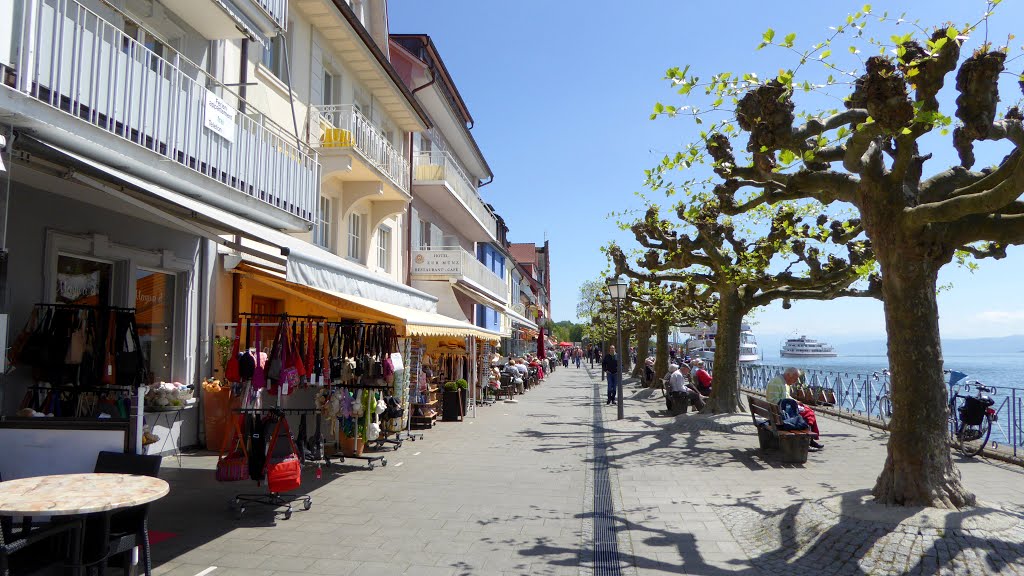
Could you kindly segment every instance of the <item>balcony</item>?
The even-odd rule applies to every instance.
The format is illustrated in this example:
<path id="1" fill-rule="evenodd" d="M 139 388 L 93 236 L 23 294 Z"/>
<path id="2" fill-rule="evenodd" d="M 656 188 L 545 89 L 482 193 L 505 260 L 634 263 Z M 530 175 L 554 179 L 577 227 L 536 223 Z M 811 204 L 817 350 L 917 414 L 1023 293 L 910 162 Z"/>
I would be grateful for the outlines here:
<path id="1" fill-rule="evenodd" d="M 278 209 L 305 222 L 314 222 L 319 205 L 320 171 L 317 154 L 190 61 L 177 54 L 163 58 L 74 0 L 42 0 L 32 3 L 13 33 L 23 47 L 34 46 L 35 50 L 23 50 L 14 74 L 3 75 L 11 90 L 3 100 L 13 106 L 25 106 L 20 116 L 34 122 L 42 109 L 27 107 L 34 100 L 69 115 L 50 123 L 92 142 L 95 148 L 118 147 L 123 155 L 158 168 L 193 187 L 208 191 L 203 200 L 235 212 L 265 214 L 269 220 L 297 221 L 277 213 Z M 138 146 L 121 145 L 124 140 Z"/>
<path id="2" fill-rule="evenodd" d="M 495 217 L 480 198 L 476 186 L 450 154 L 446 152 L 420 152 L 414 156 L 414 184 L 417 188 L 417 193 L 475 242 L 495 242 L 497 237 L 497 225 Z"/>
<path id="3" fill-rule="evenodd" d="M 507 299 L 506 282 L 468 252 L 460 247 L 433 247 L 413 251 L 411 255 L 411 275 L 416 280 L 446 280 L 452 282 L 464 282 L 474 290 L 483 292 L 497 302 L 490 304 L 494 306 L 498 302 L 502 307 Z"/>
<path id="4" fill-rule="evenodd" d="M 162 0 L 164 5 L 206 38 L 212 39 L 253 38 L 265 44 L 270 37 L 276 36 L 279 30 L 287 30 L 288 0 Z"/>
<path id="5" fill-rule="evenodd" d="M 402 152 L 394 147 L 382 131 L 352 105 L 328 105 L 315 109 L 311 108 L 311 114 L 315 116 L 310 123 L 312 130 L 310 135 L 314 145 L 319 147 L 326 163 L 330 164 L 330 158 L 340 152 L 354 151 L 364 165 L 371 168 L 385 178 L 390 185 L 409 197 L 409 165 Z M 367 180 L 369 175 L 355 166 L 340 170 L 350 175 L 336 174 L 341 179 Z M 326 171 L 331 172 L 331 166 L 325 166 Z"/>

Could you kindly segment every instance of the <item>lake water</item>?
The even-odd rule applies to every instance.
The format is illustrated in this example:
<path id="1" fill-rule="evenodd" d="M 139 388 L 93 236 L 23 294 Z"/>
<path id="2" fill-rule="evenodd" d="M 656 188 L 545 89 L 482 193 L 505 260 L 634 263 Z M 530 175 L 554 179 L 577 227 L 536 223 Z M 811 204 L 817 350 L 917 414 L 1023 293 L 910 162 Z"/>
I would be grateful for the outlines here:
<path id="1" fill-rule="evenodd" d="M 953 355 L 945 356 L 945 369 L 960 371 L 968 375 L 969 380 L 978 380 L 986 385 L 1001 388 L 1018 388 L 1024 391 L 1024 352 L 1023 353 L 999 354 L 960 356 Z M 823 370 L 855 374 L 868 374 L 888 368 L 888 358 L 884 356 L 841 356 L 829 358 L 780 358 L 775 350 L 775 354 L 766 353 L 761 363 L 764 364 Z"/>

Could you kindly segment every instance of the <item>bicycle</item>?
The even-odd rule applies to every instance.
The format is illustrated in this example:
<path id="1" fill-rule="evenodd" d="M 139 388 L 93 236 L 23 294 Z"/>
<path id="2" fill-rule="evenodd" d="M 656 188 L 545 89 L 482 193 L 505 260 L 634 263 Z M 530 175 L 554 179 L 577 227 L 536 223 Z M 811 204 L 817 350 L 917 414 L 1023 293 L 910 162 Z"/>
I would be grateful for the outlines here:
<path id="1" fill-rule="evenodd" d="M 949 415 L 951 438 L 954 446 L 966 457 L 972 457 L 980 453 L 987 444 L 991 434 L 992 422 L 997 421 L 998 416 L 994 408 L 995 401 L 984 393 L 996 394 L 998 389 L 974 380 L 973 385 L 977 392 L 976 396 L 964 395 L 955 393 L 955 388 L 959 383 L 964 392 L 969 393 L 972 385 L 967 383 L 967 375 L 956 371 L 943 371 L 950 374 L 949 385 L 952 393 L 949 402 Z M 958 405 L 957 400 L 962 398 L 963 402 Z"/>
<path id="2" fill-rule="evenodd" d="M 885 390 L 884 394 L 876 395 L 876 400 L 880 415 L 886 419 L 891 419 L 892 415 L 892 405 L 890 393 L 890 378 L 891 374 L 888 369 L 884 369 L 880 372 L 873 372 L 872 377 L 877 382 L 884 378 L 884 384 L 883 389 Z"/>

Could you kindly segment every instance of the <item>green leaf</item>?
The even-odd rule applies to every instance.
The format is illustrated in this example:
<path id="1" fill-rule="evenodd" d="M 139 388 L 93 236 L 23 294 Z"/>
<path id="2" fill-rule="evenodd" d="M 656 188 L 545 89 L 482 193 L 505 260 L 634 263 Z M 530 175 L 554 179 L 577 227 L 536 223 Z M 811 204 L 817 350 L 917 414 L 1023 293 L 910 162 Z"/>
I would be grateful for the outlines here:
<path id="1" fill-rule="evenodd" d="M 832 52 L 831 50 L 826 50 L 821 54 L 820 58 L 823 60 L 830 56 Z"/>
<path id="2" fill-rule="evenodd" d="M 654 113 L 659 114 L 663 112 L 664 108 L 663 104 L 659 102 L 654 105 Z"/>
<path id="3" fill-rule="evenodd" d="M 796 157 L 795 153 L 787 149 L 780 151 L 779 156 L 779 161 L 785 164 L 789 164 L 793 162 Z"/>
<path id="4" fill-rule="evenodd" d="M 766 32 L 763 33 L 763 41 L 766 43 L 771 43 L 773 40 L 775 32 L 773 29 L 769 28 Z"/>
<path id="5" fill-rule="evenodd" d="M 862 9 L 863 14 L 868 14 L 870 13 L 872 8 L 870 4 L 865 4 Z"/>
<path id="6" fill-rule="evenodd" d="M 796 33 L 790 33 L 785 36 L 783 45 L 787 47 L 792 47 L 794 43 L 796 37 Z"/>
<path id="7" fill-rule="evenodd" d="M 946 32 L 946 37 L 950 40 L 955 40 L 958 35 L 958 30 L 954 26 L 950 26 Z"/>

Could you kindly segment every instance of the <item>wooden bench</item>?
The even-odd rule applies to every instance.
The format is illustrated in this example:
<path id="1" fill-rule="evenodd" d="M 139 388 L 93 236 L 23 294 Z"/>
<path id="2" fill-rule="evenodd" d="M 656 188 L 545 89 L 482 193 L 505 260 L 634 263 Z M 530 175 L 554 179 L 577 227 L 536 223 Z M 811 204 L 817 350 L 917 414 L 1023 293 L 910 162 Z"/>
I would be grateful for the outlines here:
<path id="1" fill-rule="evenodd" d="M 782 461 L 786 463 L 806 463 L 810 444 L 813 434 L 810 430 L 783 430 L 779 428 L 782 422 L 781 412 L 778 405 L 748 394 L 747 398 L 754 424 L 757 429 L 760 447 L 764 450 L 782 448 Z"/>

